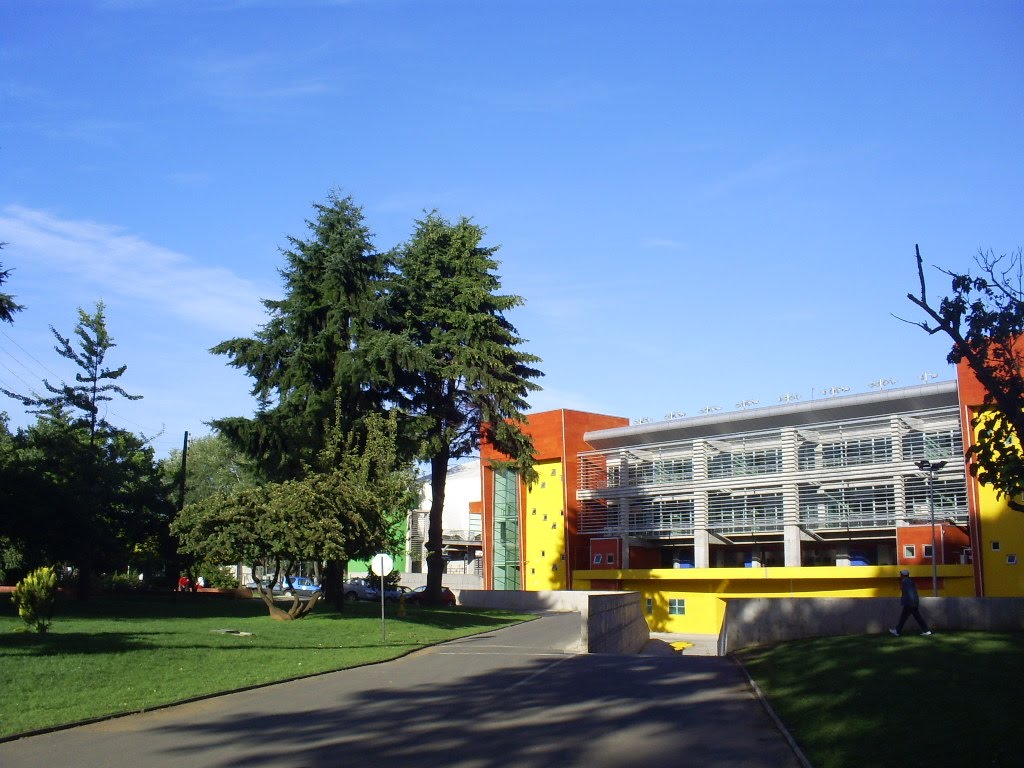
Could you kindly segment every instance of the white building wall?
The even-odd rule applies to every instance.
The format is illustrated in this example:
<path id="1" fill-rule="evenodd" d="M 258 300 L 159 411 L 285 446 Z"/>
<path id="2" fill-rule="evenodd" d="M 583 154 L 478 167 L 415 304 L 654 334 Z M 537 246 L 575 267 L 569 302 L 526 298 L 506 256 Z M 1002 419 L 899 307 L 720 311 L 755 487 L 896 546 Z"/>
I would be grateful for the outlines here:
<path id="1" fill-rule="evenodd" d="M 447 474 L 444 505 L 442 515 L 442 530 L 444 539 L 480 540 L 480 515 L 470 515 L 470 504 L 482 500 L 482 490 L 481 461 L 477 458 L 451 466 Z M 426 476 L 421 483 L 421 502 L 414 513 L 415 519 L 410 521 L 407 552 L 409 552 L 405 569 L 407 573 L 414 570 L 413 561 L 417 559 L 423 563 L 421 567 L 425 572 L 425 554 L 422 549 L 426 538 L 429 522 L 429 513 L 432 501 L 431 476 Z M 450 570 L 456 570 L 466 564 L 452 562 Z"/>

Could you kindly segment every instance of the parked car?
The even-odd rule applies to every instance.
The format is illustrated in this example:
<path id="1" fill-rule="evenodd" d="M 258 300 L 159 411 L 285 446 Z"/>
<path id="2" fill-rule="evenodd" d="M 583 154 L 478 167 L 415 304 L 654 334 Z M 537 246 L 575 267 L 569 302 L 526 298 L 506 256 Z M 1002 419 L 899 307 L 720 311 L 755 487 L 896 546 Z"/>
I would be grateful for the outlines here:
<path id="1" fill-rule="evenodd" d="M 272 586 L 271 582 L 273 577 L 266 575 L 257 580 L 250 580 L 245 586 L 247 588 L 255 590 L 260 589 L 270 589 Z M 278 589 L 278 585 L 273 585 L 274 590 Z"/>
<path id="2" fill-rule="evenodd" d="M 305 595 L 309 595 L 321 589 L 311 578 L 305 577 L 291 577 L 291 585 L 290 589 L 286 580 L 276 583 L 271 584 L 272 576 L 263 576 L 259 582 L 254 581 L 250 581 L 246 586 L 251 589 L 259 589 L 261 584 L 263 589 L 269 589 L 274 596 L 280 595 L 291 596 L 295 593 Z"/>
<path id="3" fill-rule="evenodd" d="M 385 601 L 390 602 L 399 602 L 405 595 L 406 599 L 412 591 L 409 587 L 399 585 L 392 588 L 386 588 L 384 593 Z M 380 591 L 378 585 L 368 588 L 369 598 L 379 602 L 380 598 Z"/>
<path id="4" fill-rule="evenodd" d="M 415 588 L 407 594 L 405 599 L 407 604 L 419 604 L 423 603 L 426 597 L 426 585 Z M 443 605 L 451 607 L 457 605 L 457 600 L 455 595 L 449 588 L 441 586 L 441 601 Z"/>
<path id="5" fill-rule="evenodd" d="M 286 581 L 282 588 L 285 594 L 289 594 L 290 591 L 299 592 L 297 593 L 309 595 L 315 592 L 320 591 L 320 587 L 311 579 L 307 577 L 291 577 L 291 590 L 289 590 Z"/>
<path id="6" fill-rule="evenodd" d="M 343 592 L 345 599 L 350 601 L 359 600 L 366 600 L 373 599 L 373 587 L 367 578 L 360 577 L 356 577 L 345 582 L 343 586 Z"/>

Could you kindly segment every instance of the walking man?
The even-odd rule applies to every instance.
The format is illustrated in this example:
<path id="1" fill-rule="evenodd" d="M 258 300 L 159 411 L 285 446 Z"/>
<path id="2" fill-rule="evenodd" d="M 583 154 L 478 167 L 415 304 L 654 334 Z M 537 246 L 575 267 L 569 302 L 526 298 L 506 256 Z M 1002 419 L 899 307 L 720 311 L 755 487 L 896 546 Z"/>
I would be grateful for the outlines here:
<path id="1" fill-rule="evenodd" d="M 933 634 L 921 614 L 919 608 L 920 599 L 916 586 L 911 578 L 908 569 L 900 570 L 901 600 L 902 611 L 897 626 L 888 630 L 894 636 L 899 637 L 909 616 L 913 616 L 920 628 L 922 636 L 929 636 Z"/>

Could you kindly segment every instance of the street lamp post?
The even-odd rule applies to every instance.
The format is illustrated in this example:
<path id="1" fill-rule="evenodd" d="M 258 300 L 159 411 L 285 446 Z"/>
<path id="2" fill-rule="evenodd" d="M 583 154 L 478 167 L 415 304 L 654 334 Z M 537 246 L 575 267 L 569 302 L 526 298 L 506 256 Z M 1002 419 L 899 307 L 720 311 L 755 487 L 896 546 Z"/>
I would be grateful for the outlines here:
<path id="1" fill-rule="evenodd" d="M 935 524 L 934 485 L 936 473 L 947 465 L 947 461 L 930 461 L 926 459 L 915 462 L 917 467 L 928 475 L 928 489 L 932 542 L 932 570 L 933 596 L 938 597 L 938 579 L 937 574 L 938 552 L 936 539 Z"/>

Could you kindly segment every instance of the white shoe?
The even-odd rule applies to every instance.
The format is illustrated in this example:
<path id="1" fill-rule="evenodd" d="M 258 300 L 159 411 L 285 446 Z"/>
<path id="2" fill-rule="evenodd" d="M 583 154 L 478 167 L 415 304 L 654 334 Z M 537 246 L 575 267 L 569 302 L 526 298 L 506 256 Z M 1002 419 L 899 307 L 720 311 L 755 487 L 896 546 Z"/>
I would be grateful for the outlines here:
<path id="1" fill-rule="evenodd" d="M 888 629 L 889 633 L 896 637 L 897 637 L 901 636 L 898 630 L 894 628 L 892 628 Z"/>
<path id="2" fill-rule="evenodd" d="M 931 630 L 927 630 L 929 631 L 922 632 L 921 635 L 922 636 L 929 636 L 933 635 L 933 632 Z"/>

